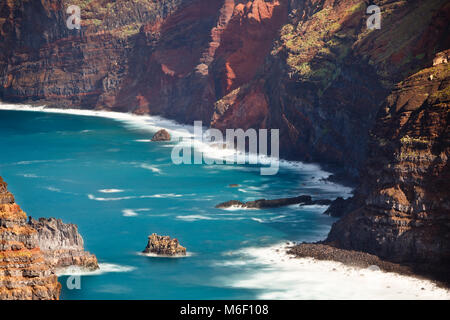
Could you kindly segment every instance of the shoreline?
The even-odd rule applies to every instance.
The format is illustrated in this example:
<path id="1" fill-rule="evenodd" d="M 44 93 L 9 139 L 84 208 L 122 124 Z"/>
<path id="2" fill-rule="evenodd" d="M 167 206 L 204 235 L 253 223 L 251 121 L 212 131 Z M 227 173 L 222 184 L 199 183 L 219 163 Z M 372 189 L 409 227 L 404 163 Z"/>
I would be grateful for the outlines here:
<path id="1" fill-rule="evenodd" d="M 412 275 L 400 274 L 393 271 L 386 271 L 373 267 L 360 267 L 331 260 L 320 260 L 309 256 L 297 257 L 287 252 L 296 244 L 290 241 L 285 241 L 281 243 L 261 247 L 257 246 L 247 247 L 234 251 L 223 253 L 231 259 L 218 264 L 230 268 L 247 266 L 247 272 L 230 277 L 218 277 L 224 286 L 234 288 L 257 290 L 257 299 L 286 300 L 380 300 L 450 300 L 450 290 L 442 287 L 433 281 Z"/>
<path id="2" fill-rule="evenodd" d="M 0 101 L 0 111 L 15 111 L 38 112 L 84 116 L 90 116 L 110 119 L 124 123 L 130 128 L 146 130 L 153 133 L 165 128 L 175 140 L 170 141 L 173 143 L 178 142 L 181 137 L 194 137 L 194 129 L 193 125 L 182 124 L 175 121 L 158 116 L 150 115 L 141 115 L 130 113 L 111 111 L 68 108 L 61 108 L 47 107 L 41 104 L 11 103 Z M 339 196 L 346 198 L 353 196 L 353 188 L 343 181 L 341 182 L 333 179 L 334 174 L 326 170 L 323 165 L 316 163 L 307 163 L 299 161 L 283 159 L 279 159 L 279 167 L 295 171 L 299 171 L 313 178 L 310 182 L 315 184 L 319 188 L 337 188 L 341 190 Z M 208 155 L 210 159 L 222 158 L 226 160 L 231 154 L 236 154 L 235 150 L 225 149 L 221 150 L 213 147 L 207 143 L 199 142 L 201 143 L 194 143 L 193 147 Z M 266 157 L 266 159 L 262 159 L 259 163 L 263 168 L 270 157 Z M 237 153 L 237 157 L 243 156 Z M 188 130 L 188 135 L 185 134 Z M 242 155 L 246 157 L 249 155 Z"/>
<path id="3" fill-rule="evenodd" d="M 346 266 L 363 269 L 369 268 L 378 269 L 384 272 L 393 273 L 403 276 L 412 277 L 420 280 L 429 281 L 437 285 L 437 287 L 448 290 L 450 289 L 450 283 L 442 280 L 433 275 L 433 272 L 429 271 L 418 271 L 417 266 L 424 266 L 420 265 L 409 265 L 392 262 L 384 260 L 377 256 L 369 253 L 358 251 L 343 249 L 335 247 L 329 244 L 315 243 L 304 243 L 286 247 L 286 254 L 293 256 L 296 258 L 312 258 L 321 261 L 329 261 L 342 263 Z"/>

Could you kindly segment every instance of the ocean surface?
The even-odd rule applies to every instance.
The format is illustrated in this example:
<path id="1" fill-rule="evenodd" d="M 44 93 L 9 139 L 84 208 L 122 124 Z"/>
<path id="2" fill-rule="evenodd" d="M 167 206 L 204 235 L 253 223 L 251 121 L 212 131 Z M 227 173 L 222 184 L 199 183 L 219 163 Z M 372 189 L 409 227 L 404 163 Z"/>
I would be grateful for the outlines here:
<path id="1" fill-rule="evenodd" d="M 284 254 L 283 246 L 289 241 L 313 241 L 325 238 L 335 219 L 322 214 L 326 206 L 292 206 L 268 210 L 216 209 L 215 204 L 234 199 L 244 201 L 296 196 L 307 193 L 317 199 L 333 199 L 339 196 L 348 197 L 352 190 L 323 180 L 328 174 L 315 165 L 282 161 L 277 176 L 261 176 L 257 165 L 174 165 L 171 160 L 171 151 L 176 142 L 150 142 L 153 133 L 160 128 L 166 128 L 176 137 L 182 135 L 180 129 L 192 129 L 158 117 L 141 117 L 125 114 L 70 110 L 36 110 L 26 106 L 1 104 L 0 109 L 0 172 L 20 206 L 32 217 L 60 217 L 64 222 L 77 224 L 85 242 L 85 249 L 97 255 L 101 269 L 92 273 L 71 269 L 61 273 L 62 299 L 268 299 L 417 298 L 450 298 L 448 291 L 437 288 L 430 282 L 377 271 L 352 269 L 335 262 L 318 262 L 311 259 L 292 259 Z M 173 258 L 145 256 L 141 254 L 147 243 L 147 236 L 153 233 L 175 237 L 189 250 L 187 257 Z M 81 289 L 69 290 L 66 283 L 69 274 L 81 274 Z M 214 147 L 198 146 L 214 157 Z M 236 189 L 229 184 L 240 184 Z"/>

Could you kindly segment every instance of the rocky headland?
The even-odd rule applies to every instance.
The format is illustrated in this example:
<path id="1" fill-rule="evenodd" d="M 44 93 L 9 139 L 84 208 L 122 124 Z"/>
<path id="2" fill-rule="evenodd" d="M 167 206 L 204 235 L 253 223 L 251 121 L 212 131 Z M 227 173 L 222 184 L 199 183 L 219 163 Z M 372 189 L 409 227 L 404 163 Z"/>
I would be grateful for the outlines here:
<path id="1" fill-rule="evenodd" d="M 59 299 L 61 286 L 54 271 L 61 268 L 72 266 L 77 266 L 90 271 L 98 269 L 97 258 L 84 250 L 83 240 L 76 225 L 63 223 L 60 219 L 49 218 L 51 219 L 41 218 L 37 220 L 30 217 L 27 223 L 27 216 L 15 202 L 14 197 L 7 189 L 7 185 L 0 176 L 0 300 L 54 300 Z"/>
<path id="2" fill-rule="evenodd" d="M 0 300 L 55 300 L 59 299 L 61 287 L 59 283 L 52 267 L 45 258 L 44 253 L 40 250 L 38 240 L 38 234 L 36 230 L 27 224 L 27 216 L 14 201 L 14 197 L 7 189 L 7 185 L 0 176 Z"/>
<path id="3" fill-rule="evenodd" d="M 145 254 L 154 254 L 164 256 L 186 256 L 186 248 L 180 245 L 177 239 L 173 239 L 169 236 L 161 236 L 154 233 L 148 237 L 148 242 L 146 247 L 143 252 Z"/>

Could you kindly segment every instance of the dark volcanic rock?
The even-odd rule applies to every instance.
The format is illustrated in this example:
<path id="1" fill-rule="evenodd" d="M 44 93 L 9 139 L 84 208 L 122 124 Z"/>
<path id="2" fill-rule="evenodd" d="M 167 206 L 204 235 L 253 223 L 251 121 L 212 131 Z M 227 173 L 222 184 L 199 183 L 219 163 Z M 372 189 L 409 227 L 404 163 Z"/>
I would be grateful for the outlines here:
<path id="1" fill-rule="evenodd" d="M 333 201 L 328 199 L 321 199 L 317 200 L 313 200 L 309 203 L 303 204 L 302 202 L 301 206 L 308 205 L 322 205 L 327 206 L 331 205 Z"/>
<path id="2" fill-rule="evenodd" d="M 156 132 L 152 138 L 152 141 L 169 141 L 171 140 L 171 136 L 170 136 L 169 132 L 166 131 L 168 130 L 162 129 L 157 132 Z"/>
<path id="3" fill-rule="evenodd" d="M 372 133 L 369 159 L 362 176 L 361 184 L 355 191 L 355 201 L 358 207 L 333 225 L 327 241 L 341 248 L 365 251 L 395 262 L 412 263 L 425 272 L 432 273 L 450 283 L 450 254 L 450 173 L 448 160 L 450 156 L 450 68 L 448 63 L 441 63 L 433 67 L 422 70 L 397 85 L 382 107 L 375 127 Z"/>
<path id="4" fill-rule="evenodd" d="M 78 266 L 90 270 L 95 270 L 99 268 L 96 256 L 84 251 L 84 240 L 78 232 L 78 227 L 73 224 L 64 224 L 61 219 L 49 218 L 40 218 L 37 221 L 30 216 L 28 224 L 37 231 L 37 236 L 38 244 L 45 257 L 46 261 L 54 268 L 62 268 L 70 266 Z"/>
<path id="5" fill-rule="evenodd" d="M 329 208 L 323 213 L 334 217 L 341 217 L 347 213 L 350 212 L 355 209 L 354 202 L 352 198 L 346 199 L 341 198 L 343 197 L 338 197 L 338 198 L 331 202 Z"/>
<path id="6" fill-rule="evenodd" d="M 394 272 L 411 275 L 413 273 L 411 268 L 383 260 L 374 255 L 362 252 L 337 248 L 326 244 L 308 244 L 301 244 L 288 248 L 287 253 L 294 255 L 299 258 L 311 257 L 320 260 L 324 260 L 340 262 L 347 265 L 362 268 L 367 268 L 371 266 L 377 266 L 382 270 L 388 272 Z"/>
<path id="7" fill-rule="evenodd" d="M 216 208 L 221 208 L 219 209 L 234 207 L 245 207 L 245 203 L 237 200 L 230 200 L 216 205 Z"/>
<path id="8" fill-rule="evenodd" d="M 273 199 L 271 200 L 261 199 L 244 203 L 240 201 L 236 200 L 231 200 L 217 205 L 216 208 L 227 208 L 235 206 L 238 207 L 257 209 L 272 208 L 280 207 L 285 206 L 296 204 L 305 205 L 311 205 L 315 204 L 322 205 L 329 205 L 331 202 L 331 200 L 312 200 L 311 196 L 307 195 L 303 195 L 297 197 L 287 198 Z"/>
<path id="9" fill-rule="evenodd" d="M 160 236 L 155 233 L 148 237 L 148 243 L 143 253 L 149 253 L 166 256 L 174 256 L 178 255 L 185 256 L 186 254 L 186 248 L 180 245 L 177 239 L 171 239 L 170 236 Z"/>

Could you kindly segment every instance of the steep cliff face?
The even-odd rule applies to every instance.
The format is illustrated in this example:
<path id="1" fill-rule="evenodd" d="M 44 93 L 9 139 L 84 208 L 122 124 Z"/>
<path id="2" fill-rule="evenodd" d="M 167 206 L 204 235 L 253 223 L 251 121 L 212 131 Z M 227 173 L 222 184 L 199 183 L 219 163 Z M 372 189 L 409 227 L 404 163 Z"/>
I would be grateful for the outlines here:
<path id="1" fill-rule="evenodd" d="M 250 81 L 216 102 L 212 125 L 221 129 L 235 126 L 280 128 L 280 149 L 283 156 L 326 163 L 342 168 L 347 176 L 356 176 L 366 156 L 368 133 L 374 123 L 380 104 L 388 94 L 394 84 L 431 63 L 435 53 L 450 46 L 447 34 L 450 12 L 450 6 L 447 1 L 371 1 L 380 6 L 382 13 L 382 26 L 380 30 L 368 30 L 366 26 L 366 10 L 368 5 L 363 1 L 290 1 L 288 21 L 282 27 L 271 52 L 257 75 Z"/>
<path id="2" fill-rule="evenodd" d="M 373 1 L 382 9 L 382 29 L 369 31 L 366 26 L 366 3 L 361 0 L 340 1 L 301 0 L 226 0 L 116 1 L 112 3 L 103 0 L 77 1 L 56 0 L 48 1 L 22 1 L 4 1 L 0 9 L 1 58 L 0 63 L 0 99 L 12 101 L 41 101 L 59 107 L 79 107 L 164 115 L 182 122 L 201 120 L 218 128 L 277 128 L 281 130 L 281 153 L 283 157 L 326 163 L 342 168 L 346 175 L 355 177 L 366 156 L 368 133 L 374 122 L 379 106 L 394 84 L 429 64 L 435 52 L 448 48 L 450 41 L 447 35 L 450 7 L 446 0 L 417 1 Z M 68 4 L 81 6 L 82 30 L 69 30 L 66 26 Z"/>
<path id="3" fill-rule="evenodd" d="M 14 201 L 14 197 L 8 192 L 6 184 L 0 176 L 0 300 L 54 300 L 59 298 L 61 286 L 57 280 L 57 278 L 52 269 L 45 260 L 43 254 L 39 248 L 37 237 L 37 231 L 31 227 L 26 222 L 26 215 Z"/>
<path id="4" fill-rule="evenodd" d="M 358 209 L 346 215 L 334 225 L 328 237 L 327 241 L 342 248 L 365 251 L 396 262 L 423 264 L 426 271 L 442 271 L 441 276 L 448 277 L 448 269 L 450 265 L 450 173 L 448 160 L 450 155 L 450 111 L 450 67 L 448 63 L 441 63 L 422 70 L 398 84 L 382 106 L 370 140 L 368 162 L 363 172 L 361 185 L 357 188 L 354 202 L 359 204 Z"/>
<path id="5" fill-rule="evenodd" d="M 101 0 L 45 0 L 39 1 L 31 0 L 9 1 L 0 3 L 0 98 L 12 101 L 44 101 L 62 107 L 94 108 L 111 104 L 121 85 L 121 82 L 128 72 L 128 60 L 141 26 L 149 21 L 155 23 L 168 15 L 187 0 L 156 1 L 148 0 L 131 1 L 121 0 L 113 2 Z M 69 30 L 65 24 L 69 16 L 66 11 L 70 5 L 78 5 L 81 9 L 81 30 Z"/>
<path id="6" fill-rule="evenodd" d="M 73 224 L 64 224 L 61 219 L 49 218 L 40 218 L 38 221 L 30 217 L 28 225 L 37 231 L 37 237 L 38 245 L 44 255 L 45 259 L 54 269 L 72 266 L 78 266 L 88 270 L 95 270 L 99 268 L 96 257 L 88 252 L 84 251 L 84 242 L 82 237 L 78 232 L 78 227 Z"/>
<path id="7" fill-rule="evenodd" d="M 236 88 L 246 83 L 255 76 L 270 49 L 280 27 L 287 17 L 287 7 L 283 1 L 267 1 L 259 0 L 249 1 L 227 0 L 197 0 L 190 3 L 157 24 L 149 23 L 143 27 L 136 41 L 130 65 L 130 71 L 114 104 L 109 107 L 130 110 L 130 104 L 134 112 L 141 113 L 160 114 L 184 122 L 191 123 L 195 120 L 203 120 L 206 125 L 210 123 L 215 102 Z"/>

